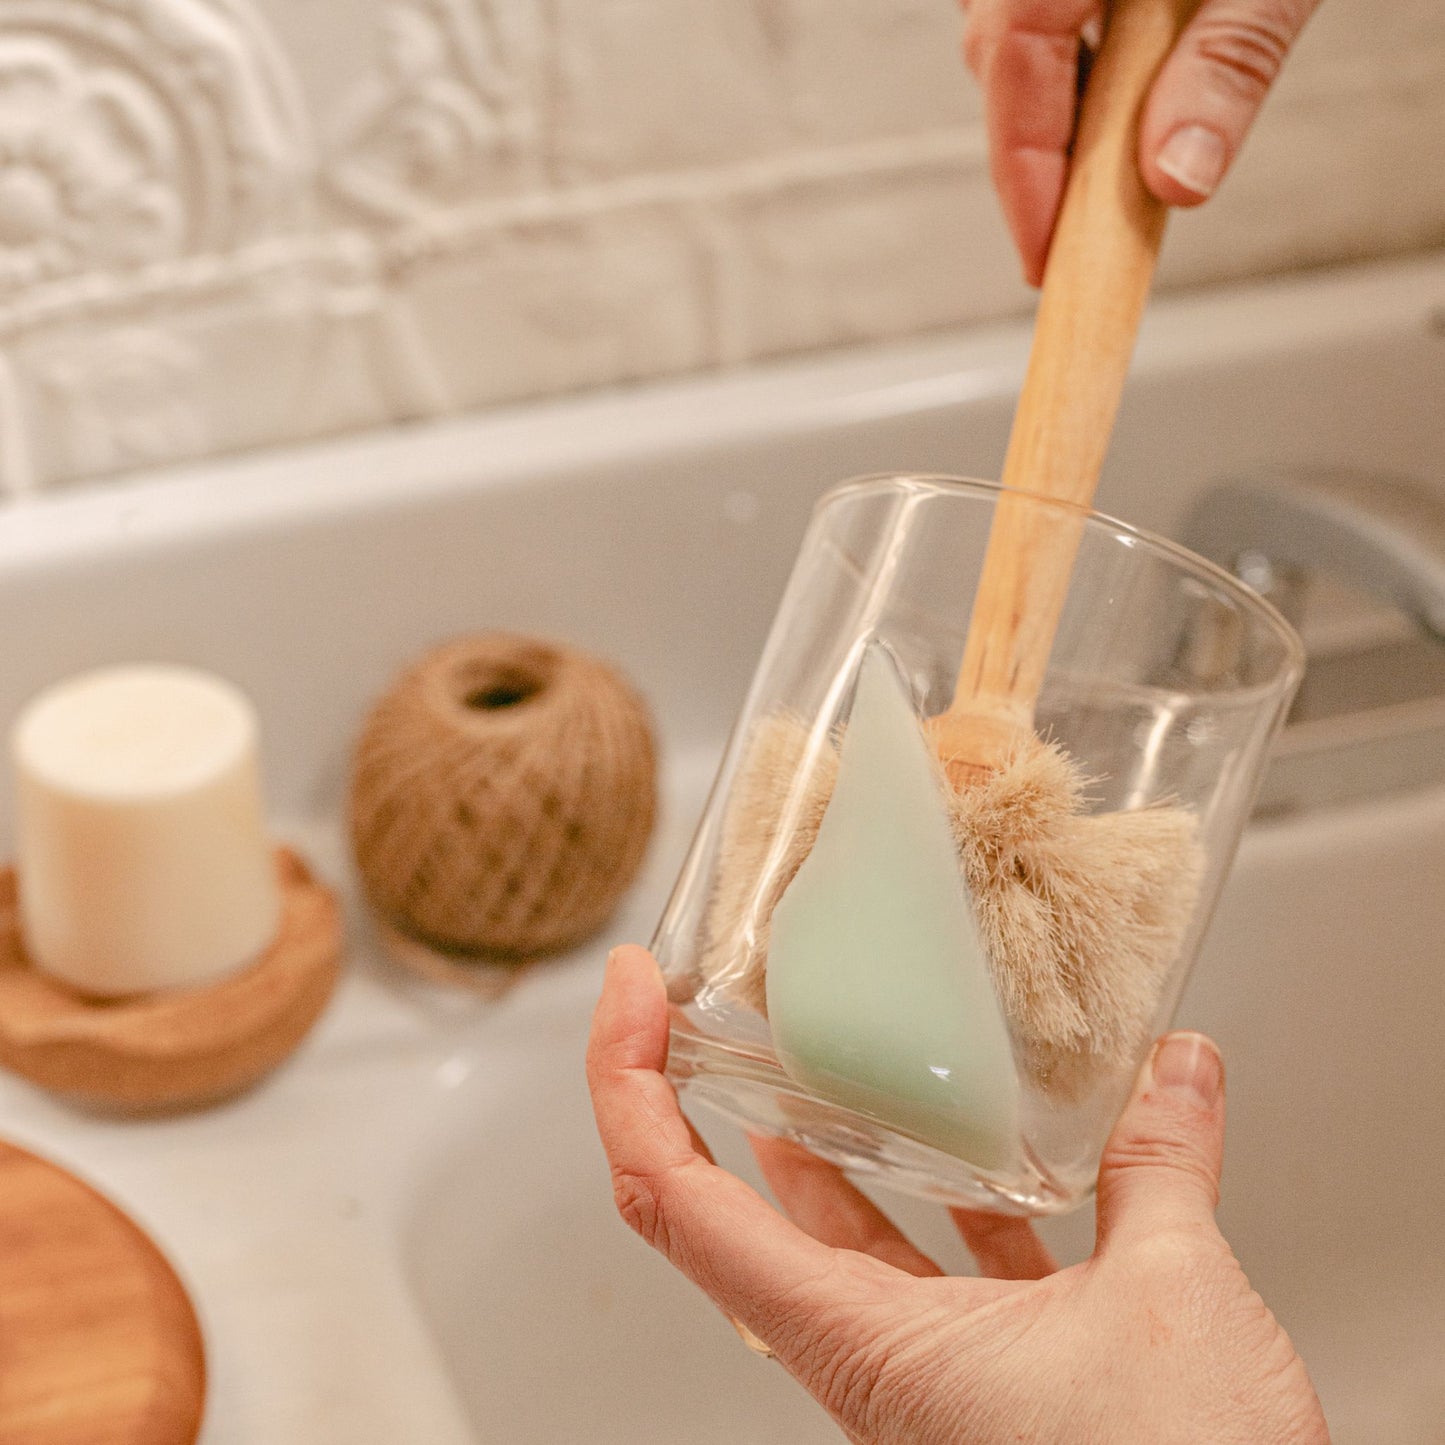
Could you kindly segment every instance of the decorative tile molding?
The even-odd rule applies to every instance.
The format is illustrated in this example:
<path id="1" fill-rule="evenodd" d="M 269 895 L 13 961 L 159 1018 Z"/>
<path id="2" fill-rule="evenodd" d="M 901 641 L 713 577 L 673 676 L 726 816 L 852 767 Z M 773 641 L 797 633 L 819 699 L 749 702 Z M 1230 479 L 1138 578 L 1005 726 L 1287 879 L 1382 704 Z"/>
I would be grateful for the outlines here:
<path id="1" fill-rule="evenodd" d="M 949 0 L 375 0 L 0 0 L 0 495 L 18 493 L 166 462 L 540 395 L 996 318 L 1028 307 L 988 183 L 977 96 L 958 61 L 959 15 Z M 1163 278 L 1178 285 L 1445 242 L 1445 173 L 1415 160 L 1445 150 L 1445 13 L 1436 0 L 1397 0 L 1381 15 L 1326 0 L 1221 197 L 1172 227 Z"/>
<path id="2" fill-rule="evenodd" d="M 0 131 L 5 163 L 0 193 L 0 226 L 11 285 L 176 255 L 228 247 L 293 226 L 306 199 L 310 154 L 307 121 L 294 75 L 257 13 L 239 0 L 7 0 L 0 14 Z"/>
<path id="3" fill-rule="evenodd" d="M 946 126 L 964 128 L 978 121 L 981 108 L 977 92 L 960 62 L 962 26 L 957 7 L 927 0 L 755 0 L 772 48 L 772 58 L 793 132 L 808 144 L 829 145 L 933 131 Z"/>
<path id="4" fill-rule="evenodd" d="M 0 335 L 24 330 L 26 316 L 45 315 L 69 331 L 11 358 L 13 404 L 25 414 L 5 421 L 44 434 L 4 450 L 3 490 L 29 491 L 41 482 L 193 454 L 204 445 L 208 428 L 179 388 L 168 401 L 159 395 L 199 360 L 163 324 L 151 322 L 103 337 L 73 330 L 89 308 L 122 297 L 142 275 L 159 298 L 183 288 L 188 258 L 229 258 L 260 238 L 299 235 L 306 223 L 312 172 L 308 121 L 294 74 L 257 13 L 239 0 L 8 0 L 0 13 Z M 53 464 L 33 470 L 47 454 Z"/>
<path id="5" fill-rule="evenodd" d="M 192 343 L 160 328 L 135 327 L 52 340 L 33 362 L 33 375 L 48 404 L 52 422 L 51 436 L 67 448 L 66 468 L 78 474 L 100 473 L 204 452 L 210 440 L 200 402 L 200 354 Z"/>
<path id="6" fill-rule="evenodd" d="M 433 212 L 515 182 L 526 163 L 524 148 L 534 129 L 510 76 L 515 72 L 495 13 L 462 0 L 389 0 L 379 23 L 380 66 L 356 83 L 331 123 L 336 138 L 324 178 L 336 197 L 367 222 L 389 224 L 422 221 Z"/>
<path id="7" fill-rule="evenodd" d="M 186 204 L 182 197 L 176 140 L 164 107 L 127 73 L 102 64 L 86 64 L 57 42 L 41 37 L 0 42 L 0 295 L 93 268 L 137 263 L 178 254 L 186 243 Z"/>

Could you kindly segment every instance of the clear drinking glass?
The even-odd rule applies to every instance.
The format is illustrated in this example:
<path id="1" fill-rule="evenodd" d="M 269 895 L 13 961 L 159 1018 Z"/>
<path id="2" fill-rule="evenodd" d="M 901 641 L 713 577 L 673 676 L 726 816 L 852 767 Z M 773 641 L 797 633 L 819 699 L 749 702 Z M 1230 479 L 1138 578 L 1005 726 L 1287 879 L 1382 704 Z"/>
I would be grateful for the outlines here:
<path id="1" fill-rule="evenodd" d="M 772 912 L 811 845 L 867 657 L 883 656 L 925 739 L 925 720 L 949 707 L 999 488 L 989 483 L 928 476 L 889 476 L 852 481 L 827 494 L 818 505 L 696 836 L 654 941 L 674 1005 L 669 1073 L 685 1093 L 756 1132 L 786 1137 L 859 1174 L 924 1197 L 1011 1213 L 1056 1214 L 1079 1204 L 1092 1189 L 1100 1152 L 1151 1041 L 1169 1022 L 1247 819 L 1271 742 L 1300 680 L 1304 659 L 1297 636 L 1269 605 L 1215 566 L 1175 545 L 1098 515 L 1029 497 L 1078 555 L 1034 716 L 1036 734 L 1062 747 L 1084 777 L 1083 813 L 1112 827 L 1138 825 L 1138 810 L 1168 809 L 1190 829 L 1192 870 L 1143 1009 L 1122 1047 L 1041 1063 L 1031 1023 L 1000 983 L 1009 963 L 985 937 L 988 981 L 1008 1038 L 996 1082 L 1012 1102 L 1007 1146 L 984 1150 L 927 1126 L 889 1097 L 800 1082 L 780 1064 L 765 1008 L 768 935 Z"/>

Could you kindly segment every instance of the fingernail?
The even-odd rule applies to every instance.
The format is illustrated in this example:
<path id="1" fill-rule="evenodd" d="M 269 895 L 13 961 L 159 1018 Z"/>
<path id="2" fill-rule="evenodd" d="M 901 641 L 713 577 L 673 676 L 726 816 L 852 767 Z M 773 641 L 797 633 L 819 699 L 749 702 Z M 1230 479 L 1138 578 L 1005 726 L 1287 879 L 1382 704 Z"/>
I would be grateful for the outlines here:
<path id="1" fill-rule="evenodd" d="M 1156 161 L 1160 170 L 1186 188 L 1205 198 L 1213 194 L 1223 175 L 1226 163 L 1225 143 L 1219 134 L 1202 126 L 1190 124 L 1173 131 L 1160 151 Z"/>
<path id="2" fill-rule="evenodd" d="M 1223 1068 L 1220 1056 L 1213 1042 L 1202 1034 L 1184 1032 L 1167 1035 L 1157 1046 L 1151 1064 L 1153 1082 L 1162 1090 L 1188 1096 L 1201 1107 L 1212 1108 L 1218 1100 L 1223 1085 Z"/>
<path id="3" fill-rule="evenodd" d="M 771 1348 L 743 1324 L 740 1320 L 733 1316 L 729 1316 L 730 1322 L 741 1339 L 748 1349 L 765 1358 L 774 1358 L 774 1352 Z"/>

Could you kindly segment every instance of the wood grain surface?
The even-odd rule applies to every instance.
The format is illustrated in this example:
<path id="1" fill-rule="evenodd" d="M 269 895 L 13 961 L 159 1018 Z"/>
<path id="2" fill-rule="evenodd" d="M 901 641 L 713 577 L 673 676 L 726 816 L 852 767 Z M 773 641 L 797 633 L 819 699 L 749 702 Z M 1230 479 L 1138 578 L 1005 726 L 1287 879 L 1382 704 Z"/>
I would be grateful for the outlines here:
<path id="1" fill-rule="evenodd" d="M 26 957 L 20 932 L 13 869 L 0 870 L 0 1064 L 51 1090 L 100 1106 L 131 1110 L 155 1110 L 197 1106 L 237 1093 L 279 1065 L 296 1048 L 323 1010 L 338 979 L 343 929 L 337 900 L 296 854 L 285 848 L 276 850 L 284 906 L 277 938 L 255 964 L 201 988 L 165 991 L 119 1000 L 90 1000 L 35 969 Z"/>
<path id="2" fill-rule="evenodd" d="M 203 1340 L 191 1302 L 175 1273 L 148 1236 L 117 1207 L 63 1169 L 14 1146 L 0 1142 L 0 1440 L 6 1445 L 192 1445 L 199 1433 L 206 1395 Z"/>
<path id="3" fill-rule="evenodd" d="M 1140 118 L 1150 85 L 1199 0 L 1115 0 L 1081 108 L 1067 183 L 1048 258 L 1025 380 L 1014 416 L 1002 481 L 952 706 L 935 721 L 934 734 L 951 767 L 996 767 L 1021 733 L 1029 733 L 1083 528 L 1111 435 L 1165 227 L 1166 209 L 1147 189 L 1138 164 Z M 1037 496 L 1063 506 L 1040 507 Z"/>

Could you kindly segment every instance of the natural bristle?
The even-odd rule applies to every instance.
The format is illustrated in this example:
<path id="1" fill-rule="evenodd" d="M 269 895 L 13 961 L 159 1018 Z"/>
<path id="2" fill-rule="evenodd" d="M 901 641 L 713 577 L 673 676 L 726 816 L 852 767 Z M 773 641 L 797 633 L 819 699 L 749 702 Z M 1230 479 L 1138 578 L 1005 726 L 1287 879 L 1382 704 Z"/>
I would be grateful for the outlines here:
<path id="1" fill-rule="evenodd" d="M 725 816 L 713 898 L 706 918 L 707 944 L 701 970 L 710 987 L 766 1014 L 765 962 L 772 911 L 813 845 L 837 776 L 838 756 L 835 744 L 825 737 L 814 743 L 804 722 L 792 714 L 764 717 L 750 738 Z"/>
<path id="2" fill-rule="evenodd" d="M 1063 749 L 1024 733 L 1002 765 L 961 788 L 941 777 L 959 854 L 1000 999 L 1026 1066 L 1040 1087 L 1073 1095 L 1094 1070 L 1129 1063 L 1148 1037 L 1168 975 L 1191 919 L 1204 862 L 1193 813 L 1172 804 L 1101 814 L 1087 813 L 1084 775 Z M 811 849 L 836 778 L 839 754 L 832 738 L 812 735 L 799 718 L 780 714 L 761 721 L 749 742 L 726 815 L 702 971 L 713 990 L 765 1012 L 765 969 L 771 912 Z"/>

